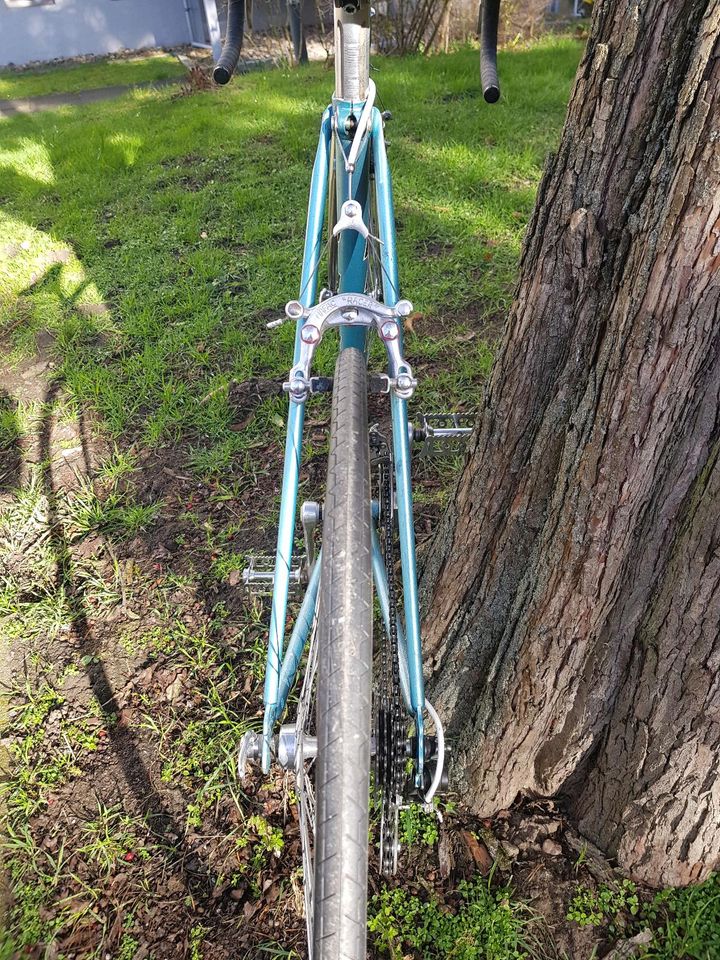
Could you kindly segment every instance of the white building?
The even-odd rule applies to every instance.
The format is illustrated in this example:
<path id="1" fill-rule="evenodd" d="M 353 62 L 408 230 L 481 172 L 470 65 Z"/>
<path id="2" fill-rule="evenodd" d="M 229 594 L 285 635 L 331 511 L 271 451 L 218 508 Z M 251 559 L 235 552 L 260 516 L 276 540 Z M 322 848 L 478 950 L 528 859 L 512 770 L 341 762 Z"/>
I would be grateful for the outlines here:
<path id="1" fill-rule="evenodd" d="M 226 0 L 167 0 L 0 0 L 0 66 L 10 64 L 22 65 L 32 61 L 46 61 L 89 54 L 102 55 L 126 49 L 135 50 L 151 47 L 170 47 L 188 44 L 211 46 L 215 54 L 219 53 L 221 35 L 224 31 Z M 258 31 L 285 24 L 287 15 L 286 0 L 269 0 L 253 5 L 253 28 Z M 306 24 L 314 20 L 314 0 L 305 0 L 303 14 Z"/>

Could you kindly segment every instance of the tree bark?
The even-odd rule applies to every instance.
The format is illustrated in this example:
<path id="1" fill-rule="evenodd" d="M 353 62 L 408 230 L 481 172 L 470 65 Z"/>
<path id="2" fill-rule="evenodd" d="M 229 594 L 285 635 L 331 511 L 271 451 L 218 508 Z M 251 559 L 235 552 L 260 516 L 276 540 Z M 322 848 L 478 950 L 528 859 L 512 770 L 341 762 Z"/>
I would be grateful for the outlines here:
<path id="1" fill-rule="evenodd" d="M 602 0 L 597 7 L 558 151 L 548 162 L 524 246 L 519 284 L 464 471 L 425 561 L 421 583 L 430 690 L 456 743 L 453 783 L 477 812 L 486 815 L 511 803 L 521 793 L 565 796 L 584 833 L 636 878 L 655 884 L 681 884 L 702 878 L 720 863 L 720 202 L 720 0 Z"/>

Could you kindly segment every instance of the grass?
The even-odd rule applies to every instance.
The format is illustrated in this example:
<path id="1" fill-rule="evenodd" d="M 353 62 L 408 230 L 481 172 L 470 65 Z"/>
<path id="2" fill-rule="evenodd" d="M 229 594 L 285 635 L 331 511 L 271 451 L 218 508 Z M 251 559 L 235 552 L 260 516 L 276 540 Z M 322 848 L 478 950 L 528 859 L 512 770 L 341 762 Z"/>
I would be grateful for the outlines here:
<path id="1" fill-rule="evenodd" d="M 49 67 L 17 72 L 0 69 L 0 99 L 20 99 L 59 93 L 70 93 L 88 89 L 120 85 L 131 85 L 152 82 L 183 75 L 186 71 L 175 57 L 167 54 L 152 54 L 127 58 L 69 65 L 61 67 Z"/>
<path id="2" fill-rule="evenodd" d="M 233 430 L 233 413 L 223 387 L 232 379 L 283 375 L 288 367 L 293 333 L 289 325 L 270 335 L 264 326 L 297 291 L 309 175 L 319 118 L 332 84 L 330 72 L 315 64 L 301 73 L 273 71 L 244 77 L 226 90 L 175 100 L 169 91 L 139 91 L 118 100 L 58 113 L 16 117 L 4 124 L 0 161 L 0 243 L 20 247 L 16 256 L 0 261 L 0 303 L 15 360 L 32 353 L 41 331 L 53 337 L 59 375 L 76 402 L 96 408 L 113 437 L 136 435 L 145 446 L 187 439 L 197 471 L 217 475 L 243 455 L 252 467 L 254 446 L 283 436 L 284 400 L 267 399 L 244 431 Z M 490 372 L 493 334 L 482 334 L 487 323 L 503 315 L 509 304 L 522 237 L 546 154 L 556 141 L 580 48 L 573 40 L 549 39 L 531 49 L 503 54 L 504 101 L 495 109 L 484 105 L 478 91 L 477 52 L 468 48 L 443 58 L 380 61 L 375 76 L 384 103 L 396 110 L 388 131 L 394 176 L 403 287 L 419 313 L 407 350 L 421 377 L 414 408 L 475 407 L 479 381 Z M 330 370 L 331 346 L 323 344 L 318 368 Z"/>

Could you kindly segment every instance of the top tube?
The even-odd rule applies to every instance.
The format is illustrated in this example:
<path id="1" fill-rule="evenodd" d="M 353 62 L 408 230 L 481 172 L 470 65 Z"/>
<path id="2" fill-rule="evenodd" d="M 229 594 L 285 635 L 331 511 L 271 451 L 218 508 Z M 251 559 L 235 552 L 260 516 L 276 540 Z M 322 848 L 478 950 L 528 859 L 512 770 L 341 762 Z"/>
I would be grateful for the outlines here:
<path id="1" fill-rule="evenodd" d="M 348 101 L 362 101 L 366 99 L 369 77 L 370 39 L 370 3 L 366 0 L 347 0 L 343 6 L 335 0 L 334 14 L 335 66 L 335 98 Z"/>

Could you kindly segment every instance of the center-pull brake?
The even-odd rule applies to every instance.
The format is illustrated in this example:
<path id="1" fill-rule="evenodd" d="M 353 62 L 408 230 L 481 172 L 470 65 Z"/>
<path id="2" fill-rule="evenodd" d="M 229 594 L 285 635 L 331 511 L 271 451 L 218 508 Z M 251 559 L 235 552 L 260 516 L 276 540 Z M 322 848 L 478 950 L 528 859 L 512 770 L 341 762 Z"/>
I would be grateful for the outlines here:
<path id="1" fill-rule="evenodd" d="M 285 308 L 286 316 L 290 319 L 303 322 L 300 333 L 301 346 L 299 360 L 291 369 L 288 381 L 283 384 L 283 388 L 294 402 L 303 404 L 312 391 L 311 378 L 312 363 L 315 351 L 327 328 L 340 326 L 374 328 L 386 347 L 389 367 L 388 388 L 403 400 L 411 397 L 417 384 L 411 368 L 402 355 L 400 321 L 412 312 L 412 304 L 406 300 L 399 300 L 393 308 L 377 301 L 368 295 L 356 293 L 342 293 L 330 297 L 308 309 L 296 300 L 290 301 Z"/>

